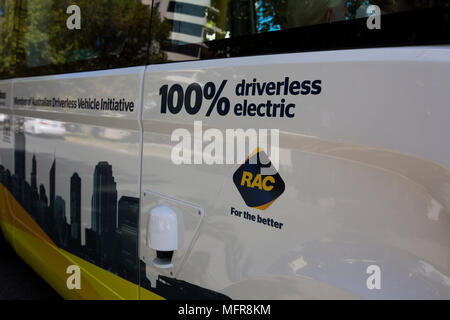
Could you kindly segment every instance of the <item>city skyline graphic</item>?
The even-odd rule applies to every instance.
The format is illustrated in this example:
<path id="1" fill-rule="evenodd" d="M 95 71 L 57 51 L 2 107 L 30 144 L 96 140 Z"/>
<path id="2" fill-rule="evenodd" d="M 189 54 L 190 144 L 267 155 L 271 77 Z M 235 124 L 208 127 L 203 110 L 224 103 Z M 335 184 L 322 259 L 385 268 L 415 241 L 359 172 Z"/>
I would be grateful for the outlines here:
<path id="1" fill-rule="evenodd" d="M 69 199 L 64 199 L 58 192 L 56 188 L 56 157 L 54 157 L 48 174 L 49 188 L 48 192 L 43 183 L 38 185 L 38 162 L 33 152 L 31 160 L 30 182 L 26 181 L 26 139 L 23 126 L 19 126 L 14 133 L 14 174 L 0 163 L 0 182 L 14 197 L 24 209 L 57 246 L 91 263 L 168 299 L 230 299 L 226 296 L 211 290 L 194 285 L 184 281 L 159 275 L 153 287 L 146 275 L 146 263 L 139 259 L 138 242 L 138 236 L 140 205 L 140 198 L 123 195 L 118 200 L 118 193 L 112 165 L 106 161 L 100 161 L 95 165 L 92 177 L 91 216 L 91 228 L 82 228 L 82 192 L 83 184 L 88 183 L 75 171 L 71 173 L 68 183 L 70 184 Z M 85 244 L 82 244 L 82 235 L 85 231 Z M 66 216 L 66 200 L 70 211 Z"/>
<path id="2" fill-rule="evenodd" d="M 82 215 L 81 192 L 83 181 L 78 172 L 73 172 L 70 178 L 70 199 L 65 199 L 56 192 L 56 158 L 54 158 L 48 174 L 49 190 L 42 184 L 37 184 L 38 166 L 35 153 L 32 155 L 31 164 L 30 183 L 26 180 L 25 173 L 26 162 L 25 135 L 23 130 L 18 129 L 14 135 L 14 172 L 12 176 L 9 170 L 0 165 L 0 181 L 12 194 L 33 219 L 58 247 L 74 254 L 133 283 L 138 283 L 138 256 L 137 243 L 139 212 L 139 198 L 123 195 L 118 200 L 117 186 L 113 174 L 112 165 L 105 161 L 99 161 L 95 167 L 93 175 L 93 189 L 91 201 L 91 228 L 82 228 L 81 219 Z M 69 208 L 68 220 L 66 213 L 66 201 L 69 201 Z M 85 231 L 85 245 L 82 244 L 82 231 Z"/>

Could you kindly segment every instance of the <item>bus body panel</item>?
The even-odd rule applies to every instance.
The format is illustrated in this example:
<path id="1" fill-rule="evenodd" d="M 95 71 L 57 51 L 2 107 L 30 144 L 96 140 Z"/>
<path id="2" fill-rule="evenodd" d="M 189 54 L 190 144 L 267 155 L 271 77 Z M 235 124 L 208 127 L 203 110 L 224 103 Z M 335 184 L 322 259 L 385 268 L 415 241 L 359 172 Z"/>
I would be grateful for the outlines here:
<path id="1" fill-rule="evenodd" d="M 13 247 L 13 233 L 14 217 L 11 211 L 7 208 L 8 203 L 6 200 L 6 194 L 3 186 L 7 185 L 10 180 L 11 172 L 13 172 L 14 162 L 14 127 L 12 122 L 13 120 L 11 106 L 12 81 L 4 80 L 0 82 L 0 122 L 2 134 L 2 139 L 0 140 L 1 160 L 1 170 L 0 177 L 2 184 L 0 187 L 2 191 L 0 192 L 1 198 L 0 203 L 2 207 L 0 211 L 0 225 L 5 238 Z"/>
<path id="2" fill-rule="evenodd" d="M 18 254 L 26 261 L 65 298 L 112 299 L 139 299 L 137 253 L 137 228 L 139 216 L 139 167 L 140 139 L 139 112 L 141 75 L 145 67 L 127 69 L 19 79 L 14 80 L 15 153 L 15 163 L 12 186 L 8 193 L 9 208 L 16 219 L 15 243 Z M 81 289 L 71 290 L 68 285 L 71 274 L 68 268 L 75 264 L 81 268 Z"/>
<path id="3" fill-rule="evenodd" d="M 118 299 L 159 298 L 252 298 L 450 298 L 450 225 L 449 216 L 450 152 L 446 144 L 448 138 L 450 61 L 449 47 L 437 47 L 395 48 L 302 53 L 201 61 L 12 80 L 13 124 L 10 144 L 1 143 L 2 163 L 8 158 L 12 178 L 10 188 L 2 187 L 1 225 L 10 241 L 13 233 L 19 255 L 26 261 L 65 298 Z M 238 190 L 248 182 L 233 178 L 254 150 L 247 149 L 243 158 L 228 164 L 207 164 L 216 154 L 206 147 L 219 137 L 224 139 L 215 145 L 226 156 L 226 129 L 261 132 L 279 129 L 279 159 L 276 171 L 283 182 L 283 191 L 264 206 L 249 206 L 246 194 Z M 162 205 L 173 207 L 181 221 L 179 249 L 173 254 L 173 269 L 161 269 L 154 263 L 155 251 L 148 244 L 148 223 L 151 210 Z M 266 116 L 244 116 L 239 105 L 280 103 L 294 104 L 295 116 Z M 309 88 L 309 94 L 283 94 L 264 89 L 271 82 L 285 83 L 287 77 Z M 189 102 L 193 107 L 201 95 L 202 102 L 197 112 L 187 113 L 185 106 L 174 111 L 180 88 L 184 95 L 194 82 Z M 81 290 L 69 290 L 67 267 L 73 264 L 81 267 Z M 190 163 L 178 164 L 176 145 L 189 138 Z M 176 84 L 178 93 L 172 93 L 172 108 L 161 112 L 164 85 L 168 91 Z M 274 165 L 277 156 L 270 149 L 275 140 L 269 135 L 269 144 L 262 148 Z M 240 94 L 242 80 L 246 84 L 255 83 L 255 94 Z M 226 105 L 227 98 L 231 107 L 222 117 L 218 110 Z M 264 184 L 253 179 L 247 187 L 257 188 Z M 312 81 L 321 86 L 312 94 Z M 382 288 L 375 278 L 380 273 Z"/>
<path id="4" fill-rule="evenodd" d="M 450 52 L 448 47 L 418 47 L 333 51 L 229 59 L 148 66 L 144 80 L 142 190 L 148 190 L 201 206 L 205 213 L 195 244 L 189 242 L 183 246 L 190 246 L 189 258 L 174 256 L 176 277 L 223 293 L 232 298 L 336 298 L 349 297 L 372 298 L 450 298 L 449 172 L 450 152 L 445 142 L 450 138 L 448 127 L 450 94 L 446 87 L 450 80 Z M 265 210 L 249 207 L 232 179 L 244 160 L 235 160 L 233 164 L 205 164 L 215 152 L 207 152 L 214 146 L 216 152 L 228 152 L 226 130 L 239 128 L 244 130 L 279 129 L 279 174 L 284 181 L 285 191 Z M 219 96 L 230 100 L 229 114 L 220 115 L 216 104 L 210 115 L 206 115 L 213 100 L 204 99 L 197 114 L 190 114 L 184 107 L 177 111 L 177 94 L 173 93 L 171 102 L 163 102 L 163 86 L 175 92 L 192 90 L 190 107 L 195 106 L 193 83 L 203 88 L 213 82 L 217 93 L 224 80 L 228 81 Z M 290 81 L 321 80 L 320 94 L 273 94 L 276 89 L 258 94 L 264 83 L 283 82 L 287 76 Z M 295 104 L 295 117 L 243 116 L 241 105 L 281 102 Z M 379 268 L 381 275 L 381 291 L 370 287 L 374 268 Z M 179 165 L 173 162 L 186 154 L 174 148 L 186 141 L 190 153 Z M 242 81 L 246 84 L 259 83 L 256 93 L 242 94 Z M 166 271 L 147 264 L 147 275 L 168 275 Z M 141 237 L 141 255 L 148 252 Z M 272 160 L 269 131 L 267 153 Z M 141 210 L 141 221 L 149 214 Z M 145 233 L 146 225 L 141 223 L 141 234 Z M 253 153 L 250 147 L 244 157 Z M 196 142 L 204 149 L 196 149 Z M 275 222 L 284 224 L 277 228 Z"/>

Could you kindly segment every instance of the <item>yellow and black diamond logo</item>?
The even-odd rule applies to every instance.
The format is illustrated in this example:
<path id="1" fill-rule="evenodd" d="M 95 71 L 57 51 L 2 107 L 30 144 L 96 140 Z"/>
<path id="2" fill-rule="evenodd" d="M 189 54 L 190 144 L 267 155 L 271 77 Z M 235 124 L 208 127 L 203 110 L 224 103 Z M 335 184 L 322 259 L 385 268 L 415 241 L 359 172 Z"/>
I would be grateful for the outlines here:
<path id="1" fill-rule="evenodd" d="M 246 204 L 250 207 L 261 210 L 267 209 L 285 190 L 285 184 L 275 167 L 272 164 L 266 153 L 261 149 L 257 148 L 236 171 L 233 176 L 233 180 L 238 190 Z"/>

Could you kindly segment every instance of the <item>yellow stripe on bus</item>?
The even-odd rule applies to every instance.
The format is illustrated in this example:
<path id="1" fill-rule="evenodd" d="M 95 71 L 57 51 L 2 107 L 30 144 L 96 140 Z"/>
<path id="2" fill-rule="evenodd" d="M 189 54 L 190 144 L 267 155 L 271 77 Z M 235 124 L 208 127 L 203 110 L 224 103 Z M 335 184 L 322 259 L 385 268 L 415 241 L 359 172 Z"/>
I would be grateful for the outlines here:
<path id="1" fill-rule="evenodd" d="M 4 186 L 0 185 L 0 222 L 5 235 L 9 241 L 14 234 L 14 247 L 20 257 L 26 262 L 65 299 L 127 299 L 134 300 L 138 299 L 140 294 L 142 299 L 156 299 L 160 300 L 164 298 L 145 289 L 139 287 L 139 286 L 57 247 L 33 219 L 29 215 Z M 78 265 L 81 270 L 81 289 L 68 290 L 66 283 L 67 279 L 70 275 L 66 273 L 67 267 L 71 265 Z"/>

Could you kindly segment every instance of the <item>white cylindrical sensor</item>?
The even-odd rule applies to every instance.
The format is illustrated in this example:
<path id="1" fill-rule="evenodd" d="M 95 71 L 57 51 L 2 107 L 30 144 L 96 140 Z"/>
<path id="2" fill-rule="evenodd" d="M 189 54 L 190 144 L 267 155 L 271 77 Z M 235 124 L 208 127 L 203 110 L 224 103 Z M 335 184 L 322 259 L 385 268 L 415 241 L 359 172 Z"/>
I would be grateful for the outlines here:
<path id="1" fill-rule="evenodd" d="M 147 242 L 149 247 L 157 251 L 174 251 L 178 249 L 178 221 L 176 212 L 167 205 L 161 205 L 151 210 L 150 214 L 147 237 Z"/>

